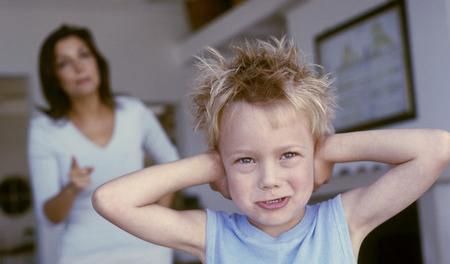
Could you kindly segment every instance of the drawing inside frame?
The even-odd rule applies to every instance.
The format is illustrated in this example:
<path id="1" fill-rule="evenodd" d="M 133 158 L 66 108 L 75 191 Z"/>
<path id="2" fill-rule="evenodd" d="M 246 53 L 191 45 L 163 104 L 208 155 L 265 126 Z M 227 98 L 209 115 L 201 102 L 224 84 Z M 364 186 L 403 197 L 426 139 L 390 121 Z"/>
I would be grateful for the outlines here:
<path id="1" fill-rule="evenodd" d="M 336 27 L 320 34 L 315 38 L 316 56 L 319 64 L 323 66 L 325 71 L 330 72 L 335 79 L 334 84 L 338 98 L 339 107 L 334 125 L 338 132 L 351 131 L 370 128 L 416 117 L 411 61 L 409 53 L 408 35 L 404 1 L 394 1 L 366 13 Z"/>

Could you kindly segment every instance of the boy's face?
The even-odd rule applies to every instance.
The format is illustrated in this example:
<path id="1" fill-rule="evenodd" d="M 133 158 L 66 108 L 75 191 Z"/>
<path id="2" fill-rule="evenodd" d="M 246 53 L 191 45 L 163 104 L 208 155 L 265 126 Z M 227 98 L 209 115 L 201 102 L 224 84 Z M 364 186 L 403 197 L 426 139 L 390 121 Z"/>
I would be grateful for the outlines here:
<path id="1" fill-rule="evenodd" d="M 303 218 L 305 207 L 311 195 L 313 188 L 313 174 L 314 142 L 305 116 L 287 107 L 275 106 L 261 106 L 237 101 L 226 109 L 222 118 L 219 143 L 219 147 L 227 177 L 229 191 L 233 201 L 242 212 L 246 214 L 253 225 L 273 236 L 277 236 L 293 227 Z"/>

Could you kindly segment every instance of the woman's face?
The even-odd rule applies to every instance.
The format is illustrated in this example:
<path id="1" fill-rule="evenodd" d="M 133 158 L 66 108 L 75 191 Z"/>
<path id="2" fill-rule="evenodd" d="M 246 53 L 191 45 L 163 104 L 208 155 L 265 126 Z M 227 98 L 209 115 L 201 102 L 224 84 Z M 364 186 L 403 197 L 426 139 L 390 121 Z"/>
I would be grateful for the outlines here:
<path id="1" fill-rule="evenodd" d="M 71 36 L 58 41 L 55 47 L 55 68 L 56 74 L 61 86 L 65 92 L 71 99 L 75 99 L 95 95 L 98 93 L 98 88 L 100 83 L 100 79 L 97 61 L 94 55 L 86 44 L 79 38 L 75 36 Z"/>

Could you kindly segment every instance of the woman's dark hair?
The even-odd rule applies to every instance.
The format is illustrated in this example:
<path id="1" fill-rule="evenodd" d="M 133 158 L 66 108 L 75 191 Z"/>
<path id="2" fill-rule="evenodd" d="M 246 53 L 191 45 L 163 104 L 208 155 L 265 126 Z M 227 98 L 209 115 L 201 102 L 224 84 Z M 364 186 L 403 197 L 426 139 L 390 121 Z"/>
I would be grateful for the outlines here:
<path id="1" fill-rule="evenodd" d="M 70 99 L 61 86 L 56 73 L 56 60 L 55 47 L 60 40 L 73 36 L 77 37 L 85 43 L 91 51 L 97 62 L 100 77 L 99 94 L 101 102 L 114 110 L 115 104 L 112 92 L 111 92 L 109 76 L 109 67 L 106 60 L 97 48 L 93 37 L 89 29 L 77 26 L 63 24 L 48 36 L 41 47 L 39 58 L 39 74 L 42 92 L 48 104 L 48 108 L 41 108 L 41 110 L 54 119 L 60 119 L 67 116 L 71 108 L 71 103 Z"/>

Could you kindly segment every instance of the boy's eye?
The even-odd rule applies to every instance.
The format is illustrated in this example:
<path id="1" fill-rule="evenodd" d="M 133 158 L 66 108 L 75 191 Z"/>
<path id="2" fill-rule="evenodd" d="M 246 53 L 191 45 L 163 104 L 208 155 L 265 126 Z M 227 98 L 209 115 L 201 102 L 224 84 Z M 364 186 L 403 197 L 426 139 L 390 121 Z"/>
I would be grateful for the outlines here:
<path id="1" fill-rule="evenodd" d="M 254 160 L 252 158 L 248 157 L 243 157 L 245 158 L 240 158 L 236 160 L 237 163 L 244 164 L 249 164 L 254 162 Z"/>
<path id="2" fill-rule="evenodd" d="M 299 155 L 298 153 L 292 152 L 285 152 L 287 153 L 283 153 L 281 157 L 282 160 L 290 159 L 295 157 Z"/>

